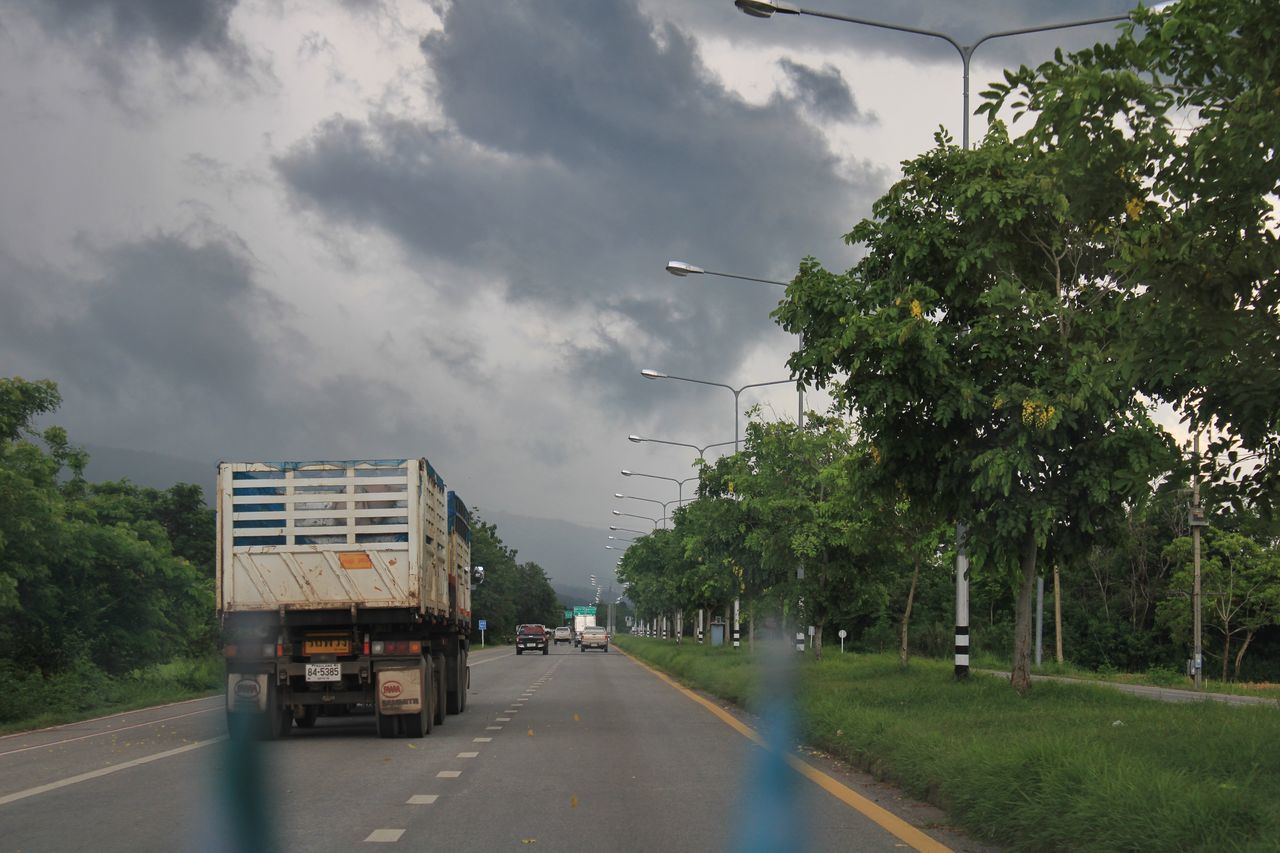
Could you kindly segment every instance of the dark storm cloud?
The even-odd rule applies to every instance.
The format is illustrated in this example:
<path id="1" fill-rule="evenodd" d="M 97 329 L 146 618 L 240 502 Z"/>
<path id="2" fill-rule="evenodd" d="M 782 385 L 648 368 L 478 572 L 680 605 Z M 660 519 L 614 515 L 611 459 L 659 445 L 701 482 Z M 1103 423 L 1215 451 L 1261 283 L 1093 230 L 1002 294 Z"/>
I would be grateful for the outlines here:
<path id="1" fill-rule="evenodd" d="M 822 118 L 835 121 L 853 120 L 861 117 L 851 92 L 839 70 L 830 65 L 817 69 L 783 58 L 778 64 L 791 80 L 799 99 Z"/>
<path id="2" fill-rule="evenodd" d="M 56 380 L 65 400 L 53 422 L 79 424 L 72 439 L 113 446 L 132 446 L 182 454 L 200 453 L 229 458 L 336 458 L 360 454 L 393 457 L 415 447 L 424 431 L 438 438 L 435 445 L 450 451 L 465 444 L 466 437 L 430 412 L 420 412 L 401 386 L 337 369 L 316 377 L 304 369 L 325 354 L 316 348 L 344 342 L 304 343 L 292 326 L 295 317 L 257 283 L 262 272 L 233 234 L 164 234 L 89 251 L 102 270 L 95 278 L 73 278 L 46 268 L 33 268 L 0 251 L 0 361 L 7 373 Z"/>
<path id="3" fill-rule="evenodd" d="M 298 203 L 332 220 L 388 231 L 412 254 L 470 271 L 476 280 L 498 282 L 512 302 L 536 302 L 553 310 L 584 309 L 630 318 L 660 345 L 647 354 L 616 338 L 584 343 L 566 353 L 571 368 L 596 377 L 605 365 L 633 373 L 657 356 L 671 368 L 727 376 L 762 335 L 776 334 L 766 316 L 779 295 L 750 288 L 674 282 L 661 270 L 669 258 L 680 258 L 714 269 L 789 278 L 801 256 L 813 254 L 839 264 L 849 259 L 839 238 L 882 187 L 885 175 L 844 173 L 809 118 L 809 96 L 778 96 L 756 107 L 727 92 L 699 62 L 692 38 L 670 25 L 657 28 L 630 4 L 567 0 L 553 4 L 455 2 L 444 14 L 444 30 L 422 41 L 447 121 L 443 127 L 384 115 L 365 122 L 335 116 L 277 160 L 277 168 Z M 463 291 L 468 282 L 439 285 Z"/>
<path id="4" fill-rule="evenodd" d="M 694 4 L 684 0 L 645 0 L 645 7 L 659 17 L 678 16 L 703 31 L 718 32 L 738 44 L 795 48 L 816 48 L 882 55 L 906 55 L 924 62 L 954 64 L 959 75 L 960 62 L 956 50 L 940 39 L 807 16 L 776 15 L 768 21 L 750 17 L 736 9 L 732 0 L 711 0 Z M 936 0 L 899 0 L 889 6 L 879 0 L 807 0 L 798 6 L 862 19 L 944 32 L 966 45 L 989 33 L 1126 14 L 1138 4 L 1129 0 L 966 0 L 962 2 L 940 2 Z M 1054 33 L 1018 36 L 987 41 L 976 50 L 975 61 L 998 63 L 1005 66 L 1039 62 L 1048 56 L 1056 44 L 1077 48 L 1114 38 L 1114 24 L 1106 23 Z"/>
<path id="5" fill-rule="evenodd" d="M 251 263 L 235 242 L 193 241 L 177 235 L 161 234 L 136 242 L 117 245 L 97 252 L 103 275 L 91 281 L 79 281 L 49 271 L 24 268 L 8 257 L 0 267 L 0 296 L 7 308 L 0 330 L 16 350 L 10 357 L 49 366 L 65 381 L 92 393 L 143 386 L 163 388 L 193 399 L 227 398 L 254 388 L 251 378 L 261 373 L 268 345 L 251 331 L 256 317 L 270 316 L 277 308 L 252 282 Z"/>
<path id="6" fill-rule="evenodd" d="M 49 34 L 84 42 L 88 46 L 113 50 L 130 50 L 144 45 L 153 47 L 166 56 L 177 57 L 192 49 L 199 49 L 214 54 L 235 54 L 239 51 L 229 32 L 229 19 L 239 0 L 0 0 L 0 7 L 9 6 L 22 9 L 34 16 Z"/>

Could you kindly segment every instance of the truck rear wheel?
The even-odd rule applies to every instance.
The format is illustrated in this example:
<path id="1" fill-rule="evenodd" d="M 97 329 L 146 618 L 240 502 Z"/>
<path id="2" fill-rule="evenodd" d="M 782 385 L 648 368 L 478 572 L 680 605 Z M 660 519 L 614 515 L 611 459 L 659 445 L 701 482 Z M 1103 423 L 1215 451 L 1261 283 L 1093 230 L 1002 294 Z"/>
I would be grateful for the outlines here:
<path id="1" fill-rule="evenodd" d="M 303 714 L 299 717 L 295 717 L 295 722 L 299 728 L 309 729 L 314 727 L 319 714 L 320 706 L 314 705 L 307 705 L 303 707 Z"/>
<path id="2" fill-rule="evenodd" d="M 435 676 L 432 686 L 434 690 L 433 714 L 435 723 L 439 725 L 445 722 L 446 713 L 448 702 L 448 695 L 446 669 L 446 660 L 444 654 L 432 656 L 433 667 Z"/>
<path id="3" fill-rule="evenodd" d="M 381 738 L 391 738 L 396 736 L 398 727 L 397 724 L 397 717 L 393 715 L 388 715 L 378 711 L 376 712 L 378 733 Z"/>
<path id="4" fill-rule="evenodd" d="M 467 679 L 466 650 L 458 648 L 456 654 L 446 655 L 446 663 L 448 679 L 447 701 L 446 708 L 447 713 L 455 715 L 461 713 L 465 708 L 466 699 Z"/>
<path id="5" fill-rule="evenodd" d="M 261 721 L 262 727 L 262 738 L 267 739 L 275 739 L 287 736 L 291 731 L 293 723 L 293 713 L 291 705 L 279 705 L 279 688 L 272 682 L 268 689 L 267 709 Z"/>

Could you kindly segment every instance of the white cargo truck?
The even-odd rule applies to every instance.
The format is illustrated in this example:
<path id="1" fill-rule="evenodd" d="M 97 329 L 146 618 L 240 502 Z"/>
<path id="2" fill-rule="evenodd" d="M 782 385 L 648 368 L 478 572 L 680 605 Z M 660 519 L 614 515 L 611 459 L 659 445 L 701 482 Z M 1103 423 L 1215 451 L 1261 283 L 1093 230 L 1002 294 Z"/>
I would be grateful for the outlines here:
<path id="1" fill-rule="evenodd" d="M 575 607 L 573 614 L 573 638 L 575 647 L 579 645 L 581 640 L 581 635 L 584 628 L 596 625 L 596 609 L 593 607 Z"/>
<path id="2" fill-rule="evenodd" d="M 321 714 L 345 714 L 360 706 L 372 708 L 380 736 L 422 737 L 446 716 L 464 711 L 470 674 L 467 663 L 471 617 L 470 516 L 465 506 L 425 459 L 220 463 L 217 490 L 217 606 L 224 639 L 227 720 L 233 735 L 280 737 L 296 725 L 309 729 Z"/>

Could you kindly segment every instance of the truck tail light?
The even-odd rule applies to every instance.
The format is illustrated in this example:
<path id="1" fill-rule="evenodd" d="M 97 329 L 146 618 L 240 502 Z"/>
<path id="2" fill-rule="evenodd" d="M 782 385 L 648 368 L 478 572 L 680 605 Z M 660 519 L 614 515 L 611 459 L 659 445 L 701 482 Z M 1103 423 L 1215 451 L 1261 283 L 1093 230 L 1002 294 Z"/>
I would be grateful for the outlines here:
<path id="1" fill-rule="evenodd" d="M 370 644 L 369 635 L 365 634 L 363 642 L 363 654 L 367 657 L 371 651 Z"/>
<path id="2" fill-rule="evenodd" d="M 237 657 L 239 652 L 238 644 L 226 644 L 223 649 L 224 657 L 231 658 Z"/>
<path id="3" fill-rule="evenodd" d="M 279 658 L 284 656 L 284 644 L 280 642 L 277 642 L 274 647 L 275 657 Z"/>
<path id="4" fill-rule="evenodd" d="M 422 645 L 420 641 L 412 640 L 389 640 L 385 641 L 374 641 L 371 645 L 373 655 L 419 655 L 422 651 Z"/>

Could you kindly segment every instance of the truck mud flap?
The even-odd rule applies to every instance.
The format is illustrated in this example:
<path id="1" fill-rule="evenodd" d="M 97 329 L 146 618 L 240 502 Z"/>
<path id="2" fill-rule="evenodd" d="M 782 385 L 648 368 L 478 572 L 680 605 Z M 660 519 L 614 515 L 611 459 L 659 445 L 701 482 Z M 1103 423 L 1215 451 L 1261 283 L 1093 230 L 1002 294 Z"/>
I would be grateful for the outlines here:
<path id="1" fill-rule="evenodd" d="M 267 711 L 269 696 L 269 673 L 227 673 L 226 710 L 232 713 L 262 713 Z"/>
<path id="2" fill-rule="evenodd" d="M 378 714 L 385 715 L 418 714 L 423 711 L 423 672 L 421 667 L 399 667 L 377 670 L 376 693 Z"/>

